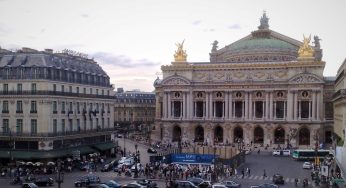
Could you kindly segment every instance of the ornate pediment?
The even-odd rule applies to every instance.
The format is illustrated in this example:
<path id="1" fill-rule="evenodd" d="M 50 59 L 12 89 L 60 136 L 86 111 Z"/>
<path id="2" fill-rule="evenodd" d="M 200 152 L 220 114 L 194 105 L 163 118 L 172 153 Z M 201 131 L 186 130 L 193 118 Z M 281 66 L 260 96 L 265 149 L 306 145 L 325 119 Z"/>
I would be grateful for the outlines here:
<path id="1" fill-rule="evenodd" d="M 300 74 L 298 75 L 297 75 L 290 79 L 289 83 L 323 83 L 323 80 L 321 79 L 317 76 L 313 74 Z"/>
<path id="2" fill-rule="evenodd" d="M 162 85 L 173 85 L 171 86 L 180 85 L 190 85 L 190 81 L 187 79 L 183 77 L 179 76 L 171 76 L 173 77 L 169 77 L 165 79 L 162 81 Z"/>

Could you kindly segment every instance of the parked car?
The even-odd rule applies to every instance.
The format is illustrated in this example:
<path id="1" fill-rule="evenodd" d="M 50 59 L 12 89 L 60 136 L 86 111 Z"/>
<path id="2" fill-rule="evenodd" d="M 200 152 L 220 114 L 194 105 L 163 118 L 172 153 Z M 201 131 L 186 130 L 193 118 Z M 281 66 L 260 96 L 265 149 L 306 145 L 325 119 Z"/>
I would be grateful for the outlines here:
<path id="1" fill-rule="evenodd" d="M 191 177 L 193 178 L 189 178 L 186 180 L 191 182 L 196 186 L 197 186 L 203 182 L 204 180 L 201 178 Z"/>
<path id="2" fill-rule="evenodd" d="M 124 188 L 146 188 L 146 186 L 141 185 L 135 182 L 134 182 L 127 184 L 122 187 Z"/>
<path id="3" fill-rule="evenodd" d="M 200 188 L 212 188 L 212 183 L 209 181 L 204 181 L 197 186 Z"/>
<path id="4" fill-rule="evenodd" d="M 311 169 L 312 167 L 312 163 L 310 162 L 304 162 L 303 165 L 303 169 Z"/>
<path id="5" fill-rule="evenodd" d="M 43 177 L 39 177 L 35 178 L 34 183 L 38 186 L 51 186 L 55 183 L 54 182 L 53 178 L 51 178 L 47 176 L 41 176 Z"/>
<path id="6" fill-rule="evenodd" d="M 150 153 L 157 153 L 157 149 L 156 151 L 155 149 L 151 147 L 149 148 L 148 148 L 147 152 Z"/>
<path id="7" fill-rule="evenodd" d="M 144 171 L 144 168 L 142 164 L 138 163 L 137 164 L 137 170 L 140 171 Z M 135 172 L 135 170 L 136 166 L 134 164 L 131 168 L 131 172 Z"/>
<path id="8" fill-rule="evenodd" d="M 199 188 L 191 182 L 189 181 L 175 181 L 174 183 L 174 187 L 177 188 Z"/>
<path id="9" fill-rule="evenodd" d="M 23 183 L 22 186 L 22 188 L 38 188 L 38 186 L 34 183 Z"/>
<path id="10" fill-rule="evenodd" d="M 283 176 L 279 174 L 274 174 L 273 176 L 273 180 L 272 180 L 274 184 L 284 184 L 285 181 L 284 180 Z"/>
<path id="11" fill-rule="evenodd" d="M 280 187 L 274 184 L 264 183 L 266 184 L 263 184 L 255 186 L 251 186 L 250 188 L 278 188 Z"/>
<path id="12" fill-rule="evenodd" d="M 96 183 L 96 188 L 112 188 L 110 187 L 106 184 L 102 183 L 97 185 Z M 90 188 L 90 187 L 89 186 L 89 188 Z"/>
<path id="13" fill-rule="evenodd" d="M 136 183 L 141 184 L 139 185 L 146 186 L 148 188 L 157 188 L 157 183 L 150 181 L 152 180 L 141 179 L 139 180 L 137 180 Z"/>
<path id="14" fill-rule="evenodd" d="M 113 180 L 111 180 L 102 184 L 106 184 L 108 187 L 113 188 L 121 188 L 121 184 Z"/>
<path id="15" fill-rule="evenodd" d="M 218 183 L 214 184 L 213 183 L 212 188 L 227 188 L 226 185 Z"/>
<path id="16" fill-rule="evenodd" d="M 290 156 L 290 150 L 274 150 L 272 154 L 274 156 Z"/>
<path id="17" fill-rule="evenodd" d="M 114 167 L 115 166 L 119 165 L 117 164 L 119 163 L 115 160 L 114 160 L 109 163 L 104 165 L 102 169 L 101 168 L 101 172 L 106 172 L 111 171 Z"/>
<path id="18" fill-rule="evenodd" d="M 224 183 L 227 188 L 240 188 L 241 186 L 242 185 L 234 181 L 228 180 L 230 181 L 225 181 Z"/>
<path id="19" fill-rule="evenodd" d="M 96 184 L 100 183 L 100 178 L 98 176 L 92 175 L 86 175 L 88 176 L 84 176 L 77 179 L 78 180 L 74 182 L 75 187 L 82 187 L 89 186 L 91 184 Z"/>

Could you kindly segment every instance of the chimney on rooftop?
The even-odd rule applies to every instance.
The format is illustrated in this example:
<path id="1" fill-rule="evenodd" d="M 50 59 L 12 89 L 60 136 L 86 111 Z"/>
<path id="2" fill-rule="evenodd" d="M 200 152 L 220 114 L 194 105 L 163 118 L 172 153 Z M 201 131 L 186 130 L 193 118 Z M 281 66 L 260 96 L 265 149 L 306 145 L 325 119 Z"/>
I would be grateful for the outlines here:
<path id="1" fill-rule="evenodd" d="M 44 52 L 52 54 L 53 53 L 53 49 L 45 49 Z"/>

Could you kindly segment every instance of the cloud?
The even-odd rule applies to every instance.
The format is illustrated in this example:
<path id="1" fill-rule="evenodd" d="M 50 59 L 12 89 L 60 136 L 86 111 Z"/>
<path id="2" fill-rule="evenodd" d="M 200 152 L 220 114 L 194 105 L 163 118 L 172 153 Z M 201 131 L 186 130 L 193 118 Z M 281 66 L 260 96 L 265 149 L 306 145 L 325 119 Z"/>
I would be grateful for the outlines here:
<path id="1" fill-rule="evenodd" d="M 87 14 L 81 14 L 80 16 L 84 18 L 88 18 L 90 16 Z"/>
<path id="2" fill-rule="evenodd" d="M 201 24 L 201 20 L 196 20 L 191 23 L 194 25 L 200 25 Z"/>
<path id="3" fill-rule="evenodd" d="M 216 30 L 214 28 L 210 28 L 210 29 L 207 28 L 202 31 L 204 32 L 214 32 Z"/>
<path id="4" fill-rule="evenodd" d="M 91 55 L 91 57 L 94 57 L 96 61 L 100 61 L 101 63 L 114 65 L 115 66 L 125 68 L 148 67 L 154 67 L 160 65 L 160 63 L 156 62 L 148 61 L 150 60 L 144 59 L 134 60 L 124 55 L 115 55 L 110 53 L 102 52 L 97 52 L 89 55 Z"/>
<path id="5" fill-rule="evenodd" d="M 238 24 L 235 24 L 228 26 L 228 29 L 241 29 L 241 26 Z"/>

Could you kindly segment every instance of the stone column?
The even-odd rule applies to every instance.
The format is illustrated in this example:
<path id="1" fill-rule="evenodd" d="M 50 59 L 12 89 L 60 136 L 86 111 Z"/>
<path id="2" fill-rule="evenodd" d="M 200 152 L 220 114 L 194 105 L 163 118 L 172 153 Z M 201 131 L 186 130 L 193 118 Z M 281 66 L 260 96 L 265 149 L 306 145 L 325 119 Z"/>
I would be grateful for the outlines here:
<path id="1" fill-rule="evenodd" d="M 248 114 L 249 118 L 248 119 L 252 120 L 254 116 L 253 112 L 254 112 L 253 102 L 252 97 L 252 92 L 249 92 L 248 96 L 249 94 L 249 99 L 248 103 L 249 109 L 248 113 L 250 114 Z"/>
<path id="2" fill-rule="evenodd" d="M 274 119 L 276 119 L 276 100 L 274 103 L 274 110 L 273 111 L 274 115 Z"/>
<path id="3" fill-rule="evenodd" d="M 269 115 L 269 105 L 270 107 L 269 102 L 269 92 L 266 92 L 265 101 L 265 117 L 264 115 L 265 118 L 264 119 L 266 120 L 270 118 Z"/>
<path id="4" fill-rule="evenodd" d="M 292 110 L 293 110 L 292 108 L 293 104 L 292 93 L 291 91 L 287 91 L 287 120 L 290 121 L 292 120 Z"/>
<path id="5" fill-rule="evenodd" d="M 321 120 L 320 116 L 321 118 L 320 111 L 321 113 L 320 109 L 320 105 L 321 101 L 320 100 L 320 96 L 321 92 L 317 91 L 317 98 L 316 96 L 317 100 L 316 98 L 317 104 L 316 110 L 317 109 L 316 115 L 317 113 L 316 120 Z"/>
<path id="6" fill-rule="evenodd" d="M 313 91 L 312 100 L 312 120 L 316 120 L 316 91 Z"/>
<path id="7" fill-rule="evenodd" d="M 212 97 L 213 93 L 214 92 L 210 92 L 209 97 L 209 119 L 212 119 L 213 117 L 213 95 Z"/>
<path id="8" fill-rule="evenodd" d="M 225 98 L 224 106 L 225 108 L 224 115 L 224 119 L 227 120 L 229 119 L 229 92 L 227 91 L 228 92 L 224 92 L 226 93 Z"/>
<path id="9" fill-rule="evenodd" d="M 287 107 L 286 103 L 288 103 L 284 101 L 284 112 L 283 119 L 286 120 L 286 105 Z"/>
<path id="10" fill-rule="evenodd" d="M 197 102 L 193 102 L 194 104 L 194 111 L 193 109 L 194 116 L 192 117 L 196 118 L 196 112 L 197 106 Z"/>
<path id="11" fill-rule="evenodd" d="M 273 92 L 270 92 L 270 99 L 269 110 L 270 120 L 273 120 Z"/>
<path id="12" fill-rule="evenodd" d="M 233 114 L 232 116 L 233 111 L 232 106 L 233 108 L 232 101 L 232 92 L 229 92 L 228 108 L 228 119 L 233 119 Z"/>
<path id="13" fill-rule="evenodd" d="M 294 91 L 293 95 L 294 99 L 293 108 L 293 119 L 296 120 L 297 120 L 297 118 L 298 112 L 297 114 L 298 110 L 297 112 L 298 108 L 298 92 L 296 91 Z"/>
<path id="14" fill-rule="evenodd" d="M 249 104 L 248 99 L 248 92 L 245 92 L 245 120 L 248 120 L 249 118 L 248 111 L 249 113 L 249 107 L 248 102 Z"/>
<path id="15" fill-rule="evenodd" d="M 163 117 L 161 118 L 166 119 L 167 117 L 167 104 L 168 106 L 167 101 L 167 93 L 165 92 L 163 92 L 163 105 L 162 103 L 163 111 Z"/>
<path id="16" fill-rule="evenodd" d="M 188 111 L 188 119 L 192 119 L 193 113 L 193 109 L 192 111 L 194 99 L 193 92 L 194 91 L 190 90 L 188 100 L 188 104 L 187 102 L 188 108 L 187 107 Z"/>
<path id="17" fill-rule="evenodd" d="M 186 99 L 187 95 L 186 97 L 187 94 L 184 92 L 182 92 L 183 96 L 183 101 L 181 107 L 181 118 L 186 119 L 186 106 L 187 108 L 186 104 L 187 100 Z"/>
<path id="18" fill-rule="evenodd" d="M 206 119 L 209 119 L 209 114 L 210 114 L 209 110 L 210 112 L 209 107 L 209 94 L 210 93 L 206 92 L 206 101 L 205 102 L 206 110 L 205 115 L 206 113 Z"/>
<path id="19" fill-rule="evenodd" d="M 171 99 L 170 92 L 168 92 L 167 95 L 168 95 L 168 99 L 167 104 L 168 102 L 168 114 L 167 118 L 170 119 L 172 116 L 172 110 Z"/>

